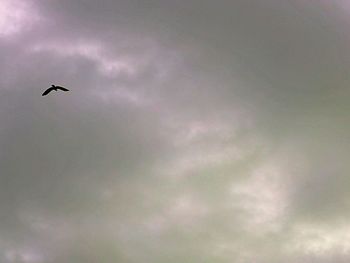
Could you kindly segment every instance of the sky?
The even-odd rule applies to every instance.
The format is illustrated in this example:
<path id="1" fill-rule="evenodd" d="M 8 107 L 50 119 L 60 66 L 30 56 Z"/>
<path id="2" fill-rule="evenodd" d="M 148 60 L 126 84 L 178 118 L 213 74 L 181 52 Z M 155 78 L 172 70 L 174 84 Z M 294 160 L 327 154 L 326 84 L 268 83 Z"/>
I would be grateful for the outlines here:
<path id="1" fill-rule="evenodd" d="M 0 263 L 114 262 L 123 263 L 199 262 L 210 263 L 341 263 L 350 262 L 350 181 L 349 177 L 350 89 L 350 2 L 345 0 L 220 0 L 216 1 L 204 0 L 0 0 Z M 53 92 L 44 98 L 40 94 L 52 84 L 68 87 L 69 92 Z"/>

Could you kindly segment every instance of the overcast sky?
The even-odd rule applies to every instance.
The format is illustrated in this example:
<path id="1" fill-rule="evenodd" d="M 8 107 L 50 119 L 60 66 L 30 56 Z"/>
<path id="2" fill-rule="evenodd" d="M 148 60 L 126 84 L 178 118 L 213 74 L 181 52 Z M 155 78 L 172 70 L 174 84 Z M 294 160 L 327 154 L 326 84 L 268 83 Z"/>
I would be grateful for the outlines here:
<path id="1" fill-rule="evenodd" d="M 0 0 L 0 262 L 5 263 L 87 263 L 177 263 L 181 262 L 232 263 L 350 263 L 350 113 L 349 99 L 350 93 L 350 2 L 346 0 L 148 0 Z M 40 94 L 52 84 L 66 86 L 71 92 L 53 92 L 44 98 Z"/>

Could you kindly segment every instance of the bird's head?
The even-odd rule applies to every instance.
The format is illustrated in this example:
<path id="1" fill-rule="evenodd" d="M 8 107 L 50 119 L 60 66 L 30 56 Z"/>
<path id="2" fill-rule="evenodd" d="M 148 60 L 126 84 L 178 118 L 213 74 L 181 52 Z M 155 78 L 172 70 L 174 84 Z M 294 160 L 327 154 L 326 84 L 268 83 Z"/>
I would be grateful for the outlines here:
<path id="1" fill-rule="evenodd" d="M 51 87 L 54 88 L 56 86 L 52 84 Z"/>

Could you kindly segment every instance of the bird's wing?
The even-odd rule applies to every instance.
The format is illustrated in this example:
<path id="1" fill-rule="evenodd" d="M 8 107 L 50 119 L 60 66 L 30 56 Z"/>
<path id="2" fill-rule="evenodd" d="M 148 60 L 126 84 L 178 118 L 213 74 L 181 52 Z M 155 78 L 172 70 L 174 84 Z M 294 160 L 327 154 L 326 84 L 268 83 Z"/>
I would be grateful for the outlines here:
<path id="1" fill-rule="evenodd" d="M 42 95 L 43 96 L 47 95 L 49 93 L 53 90 L 52 88 L 48 88 L 47 91 L 46 89 Z"/>
<path id="2" fill-rule="evenodd" d="M 56 87 L 56 88 L 64 91 L 69 91 L 69 89 L 63 88 L 65 87 L 57 86 Z"/>

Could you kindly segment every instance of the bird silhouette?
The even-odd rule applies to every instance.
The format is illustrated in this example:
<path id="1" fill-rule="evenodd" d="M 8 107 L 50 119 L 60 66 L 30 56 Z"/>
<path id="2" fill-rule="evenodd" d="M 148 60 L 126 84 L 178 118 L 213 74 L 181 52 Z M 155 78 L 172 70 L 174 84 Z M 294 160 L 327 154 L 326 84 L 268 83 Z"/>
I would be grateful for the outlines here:
<path id="1" fill-rule="evenodd" d="M 48 94 L 52 91 L 55 90 L 55 91 L 60 90 L 65 91 L 69 91 L 69 90 L 63 87 L 59 86 L 51 85 L 51 87 L 44 91 L 45 92 L 41 95 L 44 96 Z"/>

